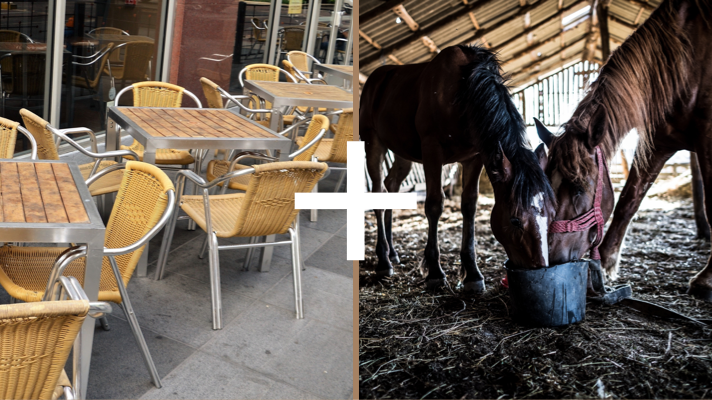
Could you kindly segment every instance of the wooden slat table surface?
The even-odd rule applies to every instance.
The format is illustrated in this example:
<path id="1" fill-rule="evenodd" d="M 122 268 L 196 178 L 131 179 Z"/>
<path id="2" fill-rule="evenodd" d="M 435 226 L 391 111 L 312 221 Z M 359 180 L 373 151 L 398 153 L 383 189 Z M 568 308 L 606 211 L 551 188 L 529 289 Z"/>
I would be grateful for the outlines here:
<path id="1" fill-rule="evenodd" d="M 327 64 L 326 64 L 321 64 L 322 67 L 339 71 L 346 74 L 353 75 L 353 69 L 354 67 L 350 65 Z"/>
<path id="2" fill-rule="evenodd" d="M 246 81 L 257 86 L 258 86 L 275 97 L 290 98 L 295 98 L 309 100 L 323 100 L 342 101 L 353 102 L 353 95 L 338 87 L 329 85 L 311 85 L 292 83 L 257 81 Z"/>
<path id="3" fill-rule="evenodd" d="M 68 165 L 64 163 L 41 163 L 2 161 L 0 165 L 0 222 L 35 223 L 89 223 L 90 221 Z"/>
<path id="4" fill-rule="evenodd" d="M 204 138 L 263 138 L 272 139 L 276 136 L 268 132 L 259 126 L 224 109 L 190 109 L 178 108 L 169 110 L 157 108 L 131 108 L 127 107 L 121 109 L 122 113 L 132 120 L 142 129 L 152 136 L 157 137 L 181 137 Z"/>

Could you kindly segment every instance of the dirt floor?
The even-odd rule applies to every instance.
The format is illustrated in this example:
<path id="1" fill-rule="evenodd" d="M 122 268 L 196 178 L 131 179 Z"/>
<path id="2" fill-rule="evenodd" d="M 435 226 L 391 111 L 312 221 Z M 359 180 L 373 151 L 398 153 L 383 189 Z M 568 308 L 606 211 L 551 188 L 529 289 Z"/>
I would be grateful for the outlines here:
<path id="1" fill-rule="evenodd" d="M 377 281 L 371 272 L 375 264 L 375 219 L 370 212 L 366 220 L 366 260 L 361 264 L 359 306 L 359 391 L 362 398 L 712 398 L 712 327 L 702 327 L 687 322 L 662 320 L 620 305 L 607 306 L 588 304 L 585 321 L 561 328 L 530 328 L 518 326 L 510 317 L 509 295 L 498 282 L 505 276 L 503 265 L 507 255 L 491 233 L 489 219 L 493 199 L 481 197 L 476 218 L 478 265 L 484 274 L 488 291 L 478 298 L 461 296 L 456 277 L 461 237 L 461 215 L 457 203 L 448 201 L 440 223 L 441 262 L 454 292 L 444 289 L 433 292 L 425 291 L 418 265 L 425 244 L 427 223 L 422 209 L 394 211 L 393 236 L 401 261 L 393 278 Z M 653 201 L 653 209 L 640 211 L 629 232 L 622 257 L 620 283 L 631 283 L 634 297 L 656 303 L 693 317 L 712 318 L 712 305 L 685 295 L 688 280 L 705 265 L 710 252 L 710 243 L 696 239 L 691 200 L 672 199 L 668 196 Z"/>

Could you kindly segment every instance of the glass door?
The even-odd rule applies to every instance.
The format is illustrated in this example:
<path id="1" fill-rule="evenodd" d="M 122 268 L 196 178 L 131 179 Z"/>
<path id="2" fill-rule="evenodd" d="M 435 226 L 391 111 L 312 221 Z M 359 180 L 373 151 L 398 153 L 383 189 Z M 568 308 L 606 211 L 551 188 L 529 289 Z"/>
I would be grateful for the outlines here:
<path id="1" fill-rule="evenodd" d="M 48 112 L 49 91 L 47 85 L 48 67 L 51 63 L 48 43 L 48 32 L 51 28 L 50 5 L 48 1 L 17 1 L 0 3 L 0 91 L 2 95 L 0 101 L 0 116 L 18 122 L 23 122 L 18 111 L 25 108 L 46 119 Z M 29 143 L 22 134 L 17 136 L 16 153 L 29 149 Z"/>
<path id="2" fill-rule="evenodd" d="M 87 127 L 95 131 L 106 130 L 106 108 L 120 90 L 136 82 L 156 80 L 157 74 L 156 62 L 159 49 L 157 43 L 164 0 L 67 0 L 65 14 L 64 47 L 67 54 L 66 73 L 63 80 L 62 90 L 66 95 L 68 101 L 61 103 L 61 126 Z M 122 106 L 131 104 L 132 96 L 129 91 L 120 99 Z"/>

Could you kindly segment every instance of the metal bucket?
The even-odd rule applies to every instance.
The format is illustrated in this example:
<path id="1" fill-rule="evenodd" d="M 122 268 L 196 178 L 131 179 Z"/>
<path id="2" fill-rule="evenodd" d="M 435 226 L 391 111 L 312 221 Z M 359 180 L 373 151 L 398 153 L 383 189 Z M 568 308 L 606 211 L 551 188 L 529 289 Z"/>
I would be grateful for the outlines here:
<path id="1" fill-rule="evenodd" d="M 585 318 L 587 280 L 588 274 L 588 261 L 579 261 L 538 269 L 515 269 L 508 260 L 505 265 L 514 318 L 518 323 L 529 326 L 548 327 L 562 326 L 578 322 Z"/>

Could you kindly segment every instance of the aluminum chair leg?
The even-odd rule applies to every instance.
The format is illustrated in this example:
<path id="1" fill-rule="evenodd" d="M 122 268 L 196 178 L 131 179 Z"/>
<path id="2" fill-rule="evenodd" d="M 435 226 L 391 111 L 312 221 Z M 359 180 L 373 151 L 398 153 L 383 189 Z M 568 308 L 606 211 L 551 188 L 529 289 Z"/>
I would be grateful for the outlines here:
<path id="1" fill-rule="evenodd" d="M 122 309 L 124 312 L 131 327 L 134 336 L 141 351 L 146 366 L 151 376 L 153 383 L 157 388 L 161 388 L 162 386 L 158 372 L 153 361 L 131 304 L 118 267 L 115 259 L 113 256 L 109 256 L 109 260 L 114 274 L 121 297 L 123 305 Z"/>
<path id="2" fill-rule="evenodd" d="M 202 167 L 202 161 L 208 150 L 200 149 L 196 151 L 196 155 L 193 170 L 196 174 L 200 175 Z M 194 220 L 190 219 L 188 223 L 188 230 L 193 232 L 196 228 L 196 224 Z M 197 185 L 193 184 L 193 195 L 198 195 L 198 189 Z"/>
<path id="3" fill-rule="evenodd" d="M 181 207 L 175 206 L 174 214 L 164 228 L 164 235 L 159 253 L 154 280 L 158 280 L 162 279 L 167 259 L 174 234 L 176 224 Z M 182 187 L 178 189 L 182 191 Z"/>
<path id="4" fill-rule="evenodd" d="M 99 320 L 103 330 L 106 331 L 110 331 L 110 329 L 111 329 L 106 316 L 102 316 Z"/>
<path id="5" fill-rule="evenodd" d="M 249 271 L 249 265 L 253 255 L 254 249 L 254 247 L 250 247 L 248 250 L 244 263 L 243 268 L 244 271 Z M 254 236 L 250 238 L 250 244 L 254 244 L 257 243 L 258 237 Z"/>
<path id="6" fill-rule="evenodd" d="M 312 209 L 310 215 L 310 221 L 312 222 L 316 222 L 317 220 L 317 209 Z M 316 183 L 312 191 L 312 193 L 317 193 L 318 191 L 318 182 Z"/>
<path id="7" fill-rule="evenodd" d="M 210 249 L 209 260 L 211 291 L 211 295 L 213 318 L 213 329 L 216 330 L 222 329 L 222 313 L 221 294 L 218 245 L 217 237 L 214 231 L 209 234 L 210 239 L 209 244 Z"/>
<path id="8" fill-rule="evenodd" d="M 210 236 L 209 234 L 206 234 L 206 237 L 201 248 L 199 255 L 199 259 L 203 259 L 204 257 L 204 255 L 208 247 Z"/>
<path id="9" fill-rule="evenodd" d="M 346 177 L 346 170 L 343 170 L 341 173 L 336 185 L 334 189 L 334 192 L 338 192 L 339 190 L 340 189 L 345 177 Z"/>
<path id="10" fill-rule="evenodd" d="M 299 253 L 299 247 L 298 236 L 296 232 L 292 227 L 289 230 L 291 241 L 293 276 L 295 303 L 296 319 L 303 319 L 302 295 L 301 290 L 301 263 Z"/>

